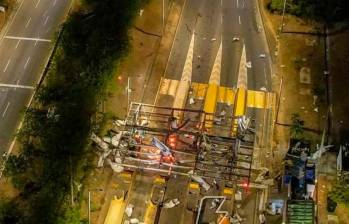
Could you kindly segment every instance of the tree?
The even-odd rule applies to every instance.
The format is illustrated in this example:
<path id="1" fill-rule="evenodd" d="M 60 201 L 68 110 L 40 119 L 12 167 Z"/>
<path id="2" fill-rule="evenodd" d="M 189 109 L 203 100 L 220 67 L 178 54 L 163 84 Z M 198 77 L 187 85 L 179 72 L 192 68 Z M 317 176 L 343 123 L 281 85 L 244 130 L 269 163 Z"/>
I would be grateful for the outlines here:
<path id="1" fill-rule="evenodd" d="M 347 206 L 349 206 L 349 177 L 343 177 L 343 178 L 337 181 L 330 192 L 329 193 L 329 197 L 333 200 L 338 203 L 342 203 L 346 205 Z"/>
<path id="2" fill-rule="evenodd" d="M 291 137 L 295 139 L 301 139 L 303 138 L 304 128 L 304 121 L 300 119 L 300 115 L 298 113 L 294 113 L 291 115 L 291 119 L 292 123 L 290 129 Z"/>

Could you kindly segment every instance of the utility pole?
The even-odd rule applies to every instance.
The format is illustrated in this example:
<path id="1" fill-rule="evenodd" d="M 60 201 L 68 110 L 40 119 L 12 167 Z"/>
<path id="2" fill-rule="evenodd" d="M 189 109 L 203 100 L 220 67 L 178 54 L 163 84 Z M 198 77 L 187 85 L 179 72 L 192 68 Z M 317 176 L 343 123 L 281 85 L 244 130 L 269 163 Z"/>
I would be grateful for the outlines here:
<path id="1" fill-rule="evenodd" d="M 165 2 L 164 1 L 166 0 L 162 0 L 162 37 L 164 35 L 165 25 Z"/>
<path id="2" fill-rule="evenodd" d="M 128 113 L 130 102 L 131 87 L 130 84 L 131 86 L 130 82 L 130 78 L 128 75 L 127 84 L 126 90 L 127 96 L 127 109 L 126 113 Z"/>

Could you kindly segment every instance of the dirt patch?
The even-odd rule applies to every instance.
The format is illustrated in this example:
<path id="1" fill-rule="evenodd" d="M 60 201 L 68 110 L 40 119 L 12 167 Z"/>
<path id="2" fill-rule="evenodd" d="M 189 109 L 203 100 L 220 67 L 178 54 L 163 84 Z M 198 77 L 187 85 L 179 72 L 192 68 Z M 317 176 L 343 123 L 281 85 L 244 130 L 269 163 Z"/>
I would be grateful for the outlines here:
<path id="1" fill-rule="evenodd" d="M 271 0 L 263 0 L 261 5 L 265 6 L 261 10 L 266 29 L 269 45 L 273 54 L 274 69 L 273 80 L 273 90 L 277 92 L 279 96 L 279 110 L 277 114 L 275 130 L 274 143 L 275 148 L 274 154 L 278 159 L 278 161 L 282 160 L 285 153 L 288 148 L 289 134 L 289 128 L 287 125 L 291 123 L 290 117 L 294 113 L 299 113 L 301 117 L 305 122 L 305 127 L 310 130 L 305 132 L 305 138 L 310 139 L 313 146 L 319 141 L 319 132 L 325 123 L 324 115 L 326 110 L 323 105 L 324 101 L 324 92 L 318 91 L 325 86 L 323 74 L 324 66 L 324 59 L 323 39 L 315 35 L 311 34 L 310 35 L 285 33 L 280 34 L 280 30 L 282 19 L 281 15 L 273 14 L 269 12 L 266 7 Z M 315 24 L 309 24 L 302 20 L 292 16 L 286 16 L 284 22 L 284 30 L 289 31 L 296 31 L 304 33 L 309 32 L 316 32 Z M 308 73 L 307 82 L 301 79 L 300 74 L 301 68 L 307 68 Z"/>

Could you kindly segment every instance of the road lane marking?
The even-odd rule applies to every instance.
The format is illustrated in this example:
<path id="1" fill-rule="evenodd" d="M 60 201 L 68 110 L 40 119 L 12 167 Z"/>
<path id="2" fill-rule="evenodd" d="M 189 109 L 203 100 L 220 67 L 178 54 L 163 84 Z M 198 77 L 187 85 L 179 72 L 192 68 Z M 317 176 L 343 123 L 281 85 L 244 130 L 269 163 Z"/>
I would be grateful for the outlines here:
<path id="1" fill-rule="evenodd" d="M 3 72 L 7 72 L 6 71 L 10 63 L 11 59 L 9 59 L 3 71 Z"/>
<path id="2" fill-rule="evenodd" d="M 239 23 L 241 26 L 241 17 L 240 16 L 238 17 Z"/>
<path id="3" fill-rule="evenodd" d="M 236 0 L 237 5 L 237 9 L 239 6 L 239 0 Z"/>
<path id="4" fill-rule="evenodd" d="M 46 25 L 49 18 L 49 16 L 47 16 L 44 22 L 44 27 Z"/>
<path id="5" fill-rule="evenodd" d="M 55 5 L 57 1 L 58 0 L 54 0 L 53 5 L 54 7 Z"/>
<path id="6" fill-rule="evenodd" d="M 19 44 L 21 41 L 22 40 L 18 40 L 17 45 L 16 43 L 15 49 L 17 49 L 19 45 Z"/>
<path id="7" fill-rule="evenodd" d="M 48 39 L 34 38 L 21 37 L 9 36 L 5 36 L 4 38 L 9 39 L 22 40 L 37 41 L 46 42 L 50 42 L 52 41 Z"/>
<path id="8" fill-rule="evenodd" d="M 31 17 L 30 17 L 27 22 L 25 26 L 26 29 L 29 25 L 31 21 Z"/>
<path id="9" fill-rule="evenodd" d="M 221 7 L 222 5 L 222 0 L 220 1 Z"/>
<path id="10" fill-rule="evenodd" d="M 38 0 L 35 6 L 35 8 L 37 8 L 41 0 Z"/>
<path id="11" fill-rule="evenodd" d="M 10 103 L 11 102 L 8 102 L 6 107 L 2 115 L 2 117 L 4 117 L 9 107 Z"/>
<path id="12" fill-rule="evenodd" d="M 245 0 L 243 0 L 242 3 L 242 8 L 246 7 L 245 6 Z"/>
<path id="13" fill-rule="evenodd" d="M 30 55 L 27 59 L 27 60 L 24 66 L 24 68 L 25 70 L 30 60 Z"/>
<path id="14" fill-rule="evenodd" d="M 0 87 L 12 88 L 27 89 L 32 89 L 32 90 L 36 88 L 32 86 L 17 85 L 9 84 L 0 83 Z"/>

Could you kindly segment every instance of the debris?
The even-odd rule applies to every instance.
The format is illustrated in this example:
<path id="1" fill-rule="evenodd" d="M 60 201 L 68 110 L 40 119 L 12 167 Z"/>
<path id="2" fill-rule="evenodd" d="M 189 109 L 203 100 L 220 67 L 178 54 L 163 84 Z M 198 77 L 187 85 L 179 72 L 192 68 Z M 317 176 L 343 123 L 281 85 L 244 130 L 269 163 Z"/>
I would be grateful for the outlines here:
<path id="1" fill-rule="evenodd" d="M 176 206 L 176 204 L 172 201 L 174 200 L 171 200 L 163 204 L 163 208 L 172 208 Z"/>
<path id="2" fill-rule="evenodd" d="M 265 54 L 261 54 L 260 53 L 259 58 L 266 58 L 266 55 Z"/>
<path id="3" fill-rule="evenodd" d="M 233 42 L 239 41 L 239 37 L 234 36 L 233 38 Z"/>
<path id="4" fill-rule="evenodd" d="M 266 92 L 267 91 L 266 86 L 265 88 L 264 86 L 260 88 L 261 91 L 265 91 Z"/>
<path id="5" fill-rule="evenodd" d="M 211 206 L 210 209 L 216 209 L 219 204 L 220 200 L 221 199 L 216 198 L 212 200 L 214 201 L 211 202 Z"/>
<path id="6" fill-rule="evenodd" d="M 119 142 L 123 133 L 124 132 L 119 132 L 119 133 L 112 137 L 110 142 L 111 144 L 112 145 L 116 147 L 120 146 L 119 145 Z"/>
<path id="7" fill-rule="evenodd" d="M 202 178 L 196 175 L 193 175 L 194 171 L 193 173 L 193 170 L 189 171 L 188 174 L 190 174 L 192 179 L 198 183 L 207 191 L 209 190 L 211 186 Z"/>
<path id="8" fill-rule="evenodd" d="M 313 109 L 315 110 L 313 111 L 318 112 L 318 107 L 317 107 Z"/>
<path id="9" fill-rule="evenodd" d="M 142 16 L 144 11 L 142 8 L 139 12 L 139 15 Z"/>
<path id="10" fill-rule="evenodd" d="M 249 60 L 246 64 L 246 66 L 247 68 L 251 68 L 252 66 L 250 61 Z"/>
<path id="11" fill-rule="evenodd" d="M 217 40 L 215 39 L 217 38 L 212 38 L 211 40 L 212 42 Z"/>
<path id="12" fill-rule="evenodd" d="M 133 224 L 139 224 L 139 220 L 136 218 L 132 218 L 131 220 L 130 218 L 130 223 Z"/>
<path id="13" fill-rule="evenodd" d="M 224 110 L 222 110 L 220 114 L 220 116 L 225 116 L 226 115 L 226 111 Z"/>
<path id="14" fill-rule="evenodd" d="M 174 199 L 173 200 L 173 201 L 175 205 L 179 205 L 180 203 L 178 199 L 176 198 Z"/>
<path id="15" fill-rule="evenodd" d="M 111 152 L 113 150 L 108 150 L 104 152 L 99 158 L 97 166 L 98 168 L 103 167 L 105 159 L 106 159 Z"/>
<path id="16" fill-rule="evenodd" d="M 103 141 L 109 144 L 111 143 L 111 137 L 103 137 Z"/>
<path id="17" fill-rule="evenodd" d="M 108 148 L 108 144 L 103 141 L 102 140 L 101 138 L 96 135 L 97 134 L 92 133 L 91 136 L 91 140 L 99 147 L 103 150 L 107 150 Z"/>
<path id="18" fill-rule="evenodd" d="M 133 211 L 134 205 L 130 204 L 129 203 L 125 209 L 125 212 L 128 217 L 131 217 Z"/>
<path id="19" fill-rule="evenodd" d="M 125 121 L 123 120 L 116 120 L 112 123 L 114 123 L 114 125 L 119 126 L 124 126 L 125 125 Z"/>
<path id="20" fill-rule="evenodd" d="M 125 168 L 117 163 L 111 162 L 110 160 L 108 161 L 111 167 L 114 172 L 119 173 L 123 171 L 124 169 Z"/>
<path id="21" fill-rule="evenodd" d="M 194 104 L 195 102 L 194 98 L 190 97 L 189 102 L 190 105 Z"/>

